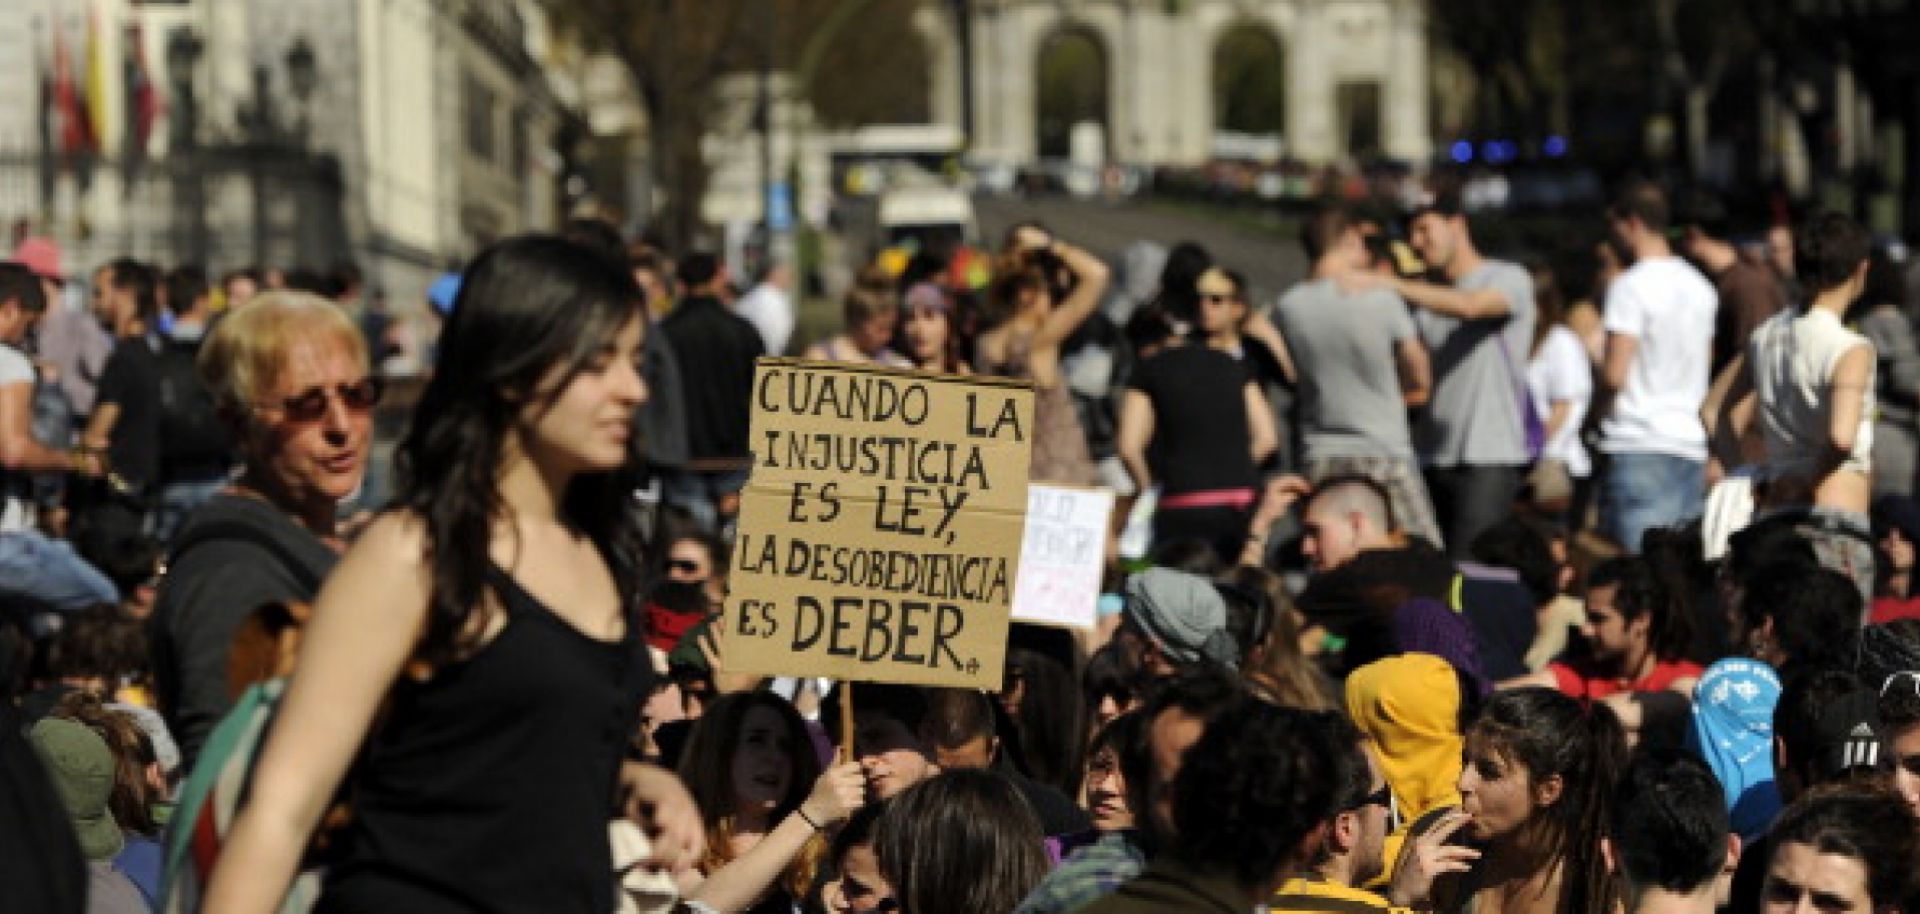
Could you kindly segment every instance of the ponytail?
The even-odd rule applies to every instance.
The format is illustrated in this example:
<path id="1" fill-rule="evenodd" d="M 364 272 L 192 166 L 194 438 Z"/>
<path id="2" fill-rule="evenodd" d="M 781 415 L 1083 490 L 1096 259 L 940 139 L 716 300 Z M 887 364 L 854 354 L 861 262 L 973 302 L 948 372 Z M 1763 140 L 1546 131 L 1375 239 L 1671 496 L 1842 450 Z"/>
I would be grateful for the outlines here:
<path id="1" fill-rule="evenodd" d="M 1627 754 L 1623 728 L 1610 709 L 1602 705 L 1588 706 L 1555 690 L 1535 687 L 1498 692 L 1486 701 L 1473 732 L 1524 766 L 1535 783 L 1558 775 L 1564 787 L 1556 803 L 1533 813 L 1548 844 L 1548 865 L 1562 867 L 1562 891 L 1556 910 L 1568 914 L 1612 914 L 1619 894 L 1598 848 L 1604 834 L 1617 780 L 1625 766 Z"/>
<path id="2" fill-rule="evenodd" d="M 1598 850 L 1601 837 L 1605 836 L 1617 784 L 1626 766 L 1628 757 L 1623 726 L 1607 704 L 1589 703 L 1575 741 L 1584 744 L 1581 753 L 1590 762 L 1582 784 L 1567 786 L 1578 791 L 1578 807 L 1573 812 L 1562 848 L 1562 858 L 1565 862 L 1563 893 L 1559 910 L 1576 914 L 1612 914 L 1621 896 L 1614 877 Z"/>

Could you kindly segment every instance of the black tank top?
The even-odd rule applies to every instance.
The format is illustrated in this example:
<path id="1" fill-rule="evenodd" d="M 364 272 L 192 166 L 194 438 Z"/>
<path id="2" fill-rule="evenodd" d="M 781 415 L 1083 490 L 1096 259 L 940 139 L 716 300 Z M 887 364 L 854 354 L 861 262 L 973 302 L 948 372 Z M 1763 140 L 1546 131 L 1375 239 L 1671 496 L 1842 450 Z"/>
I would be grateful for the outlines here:
<path id="1" fill-rule="evenodd" d="M 625 637 L 617 643 L 593 639 L 557 616 L 498 567 L 489 567 L 489 582 L 506 610 L 507 625 L 472 657 L 442 668 L 426 683 L 402 678 L 386 714 L 371 734 L 353 780 L 351 823 L 317 909 L 323 912 L 610 912 L 614 906 L 607 824 L 613 811 L 618 768 L 650 684 L 651 670 L 643 645 L 640 619 L 629 613 Z"/>

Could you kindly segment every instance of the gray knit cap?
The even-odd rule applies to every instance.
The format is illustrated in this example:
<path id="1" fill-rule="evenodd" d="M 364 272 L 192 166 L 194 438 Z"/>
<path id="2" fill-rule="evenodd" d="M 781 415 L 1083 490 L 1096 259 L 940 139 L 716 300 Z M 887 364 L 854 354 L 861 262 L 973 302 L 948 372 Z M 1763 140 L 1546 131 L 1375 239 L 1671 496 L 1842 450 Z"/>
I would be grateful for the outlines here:
<path id="1" fill-rule="evenodd" d="M 1202 577 L 1162 567 L 1154 567 L 1135 575 L 1128 584 L 1124 614 L 1151 638 L 1169 660 L 1182 665 L 1206 661 L 1237 670 L 1241 652 L 1227 628 L 1227 604 L 1210 581 Z"/>

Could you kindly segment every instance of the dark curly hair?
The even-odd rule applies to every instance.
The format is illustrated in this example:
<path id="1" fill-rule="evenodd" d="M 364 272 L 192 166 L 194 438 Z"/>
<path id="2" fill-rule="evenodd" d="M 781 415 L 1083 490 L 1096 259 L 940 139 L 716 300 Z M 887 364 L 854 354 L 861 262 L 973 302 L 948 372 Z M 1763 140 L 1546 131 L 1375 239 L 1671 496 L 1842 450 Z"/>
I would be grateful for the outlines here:
<path id="1" fill-rule="evenodd" d="M 1872 239 L 1867 229 L 1849 215 L 1836 211 L 1828 211 L 1810 219 L 1796 231 L 1795 272 L 1809 283 L 1811 291 L 1820 292 L 1838 287 L 1850 280 L 1860 265 L 1867 262 L 1872 251 Z"/>
<path id="2" fill-rule="evenodd" d="M 1547 851 L 1549 864 L 1563 867 L 1562 895 L 1557 910 L 1571 914 L 1604 914 L 1615 909 L 1616 891 L 1597 847 L 1610 811 L 1616 780 L 1628 757 L 1622 727 L 1611 711 L 1602 705 L 1587 706 L 1551 688 L 1520 688 L 1497 693 L 1486 701 L 1467 735 L 1469 744 L 1479 743 L 1496 755 L 1519 763 L 1535 785 L 1557 775 L 1563 782 L 1559 800 L 1535 812 L 1527 827 L 1536 828 Z"/>
<path id="3" fill-rule="evenodd" d="M 1674 594 L 1656 575 L 1655 570 L 1646 559 L 1628 556 L 1607 560 L 1593 569 L 1588 576 L 1587 585 L 1589 589 L 1614 586 L 1613 607 L 1624 620 L 1632 621 L 1649 616 L 1648 637 L 1650 650 L 1661 660 L 1671 660 L 1684 657 L 1691 639 L 1690 621 L 1681 596 Z"/>
<path id="4" fill-rule="evenodd" d="M 1237 883 L 1248 888 L 1262 887 L 1285 869 L 1303 861 L 1294 858 L 1307 834 L 1338 812 L 1340 801 L 1352 779 L 1352 746 L 1340 747 L 1321 718 L 1333 712 L 1306 712 L 1249 700 L 1219 715 L 1186 754 L 1174 784 L 1174 821 L 1179 839 L 1168 849 L 1191 865 L 1211 870 L 1226 866 Z"/>

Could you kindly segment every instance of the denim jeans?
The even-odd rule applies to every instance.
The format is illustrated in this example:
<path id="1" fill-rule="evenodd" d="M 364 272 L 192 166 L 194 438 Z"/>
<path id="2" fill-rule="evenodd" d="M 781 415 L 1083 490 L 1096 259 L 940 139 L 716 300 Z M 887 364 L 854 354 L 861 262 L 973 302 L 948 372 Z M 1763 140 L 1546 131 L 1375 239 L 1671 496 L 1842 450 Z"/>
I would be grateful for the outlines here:
<path id="1" fill-rule="evenodd" d="M 1448 467 L 1434 466 L 1426 468 L 1425 481 L 1444 531 L 1445 545 L 1449 555 L 1457 560 L 1468 558 L 1473 541 L 1480 535 L 1512 514 L 1526 468 L 1519 465 L 1462 465 Z"/>
<path id="2" fill-rule="evenodd" d="M 1603 484 L 1603 528 L 1628 553 L 1639 554 L 1644 533 L 1653 528 L 1682 525 L 1701 516 L 1704 502 L 1705 463 L 1671 453 L 1611 453 L 1607 474 Z"/>
<path id="3" fill-rule="evenodd" d="M 48 609 L 66 612 L 78 611 L 100 603 L 117 603 L 120 596 L 111 581 L 76 553 L 68 542 L 49 538 L 35 531 L 0 533 L 0 601 L 19 600 L 32 604 L 27 609 Z"/>
<path id="4" fill-rule="evenodd" d="M 207 480 L 166 483 L 160 487 L 154 507 L 149 517 L 150 533 L 156 542 L 163 545 L 169 542 L 191 514 L 229 483 L 225 477 Z"/>

